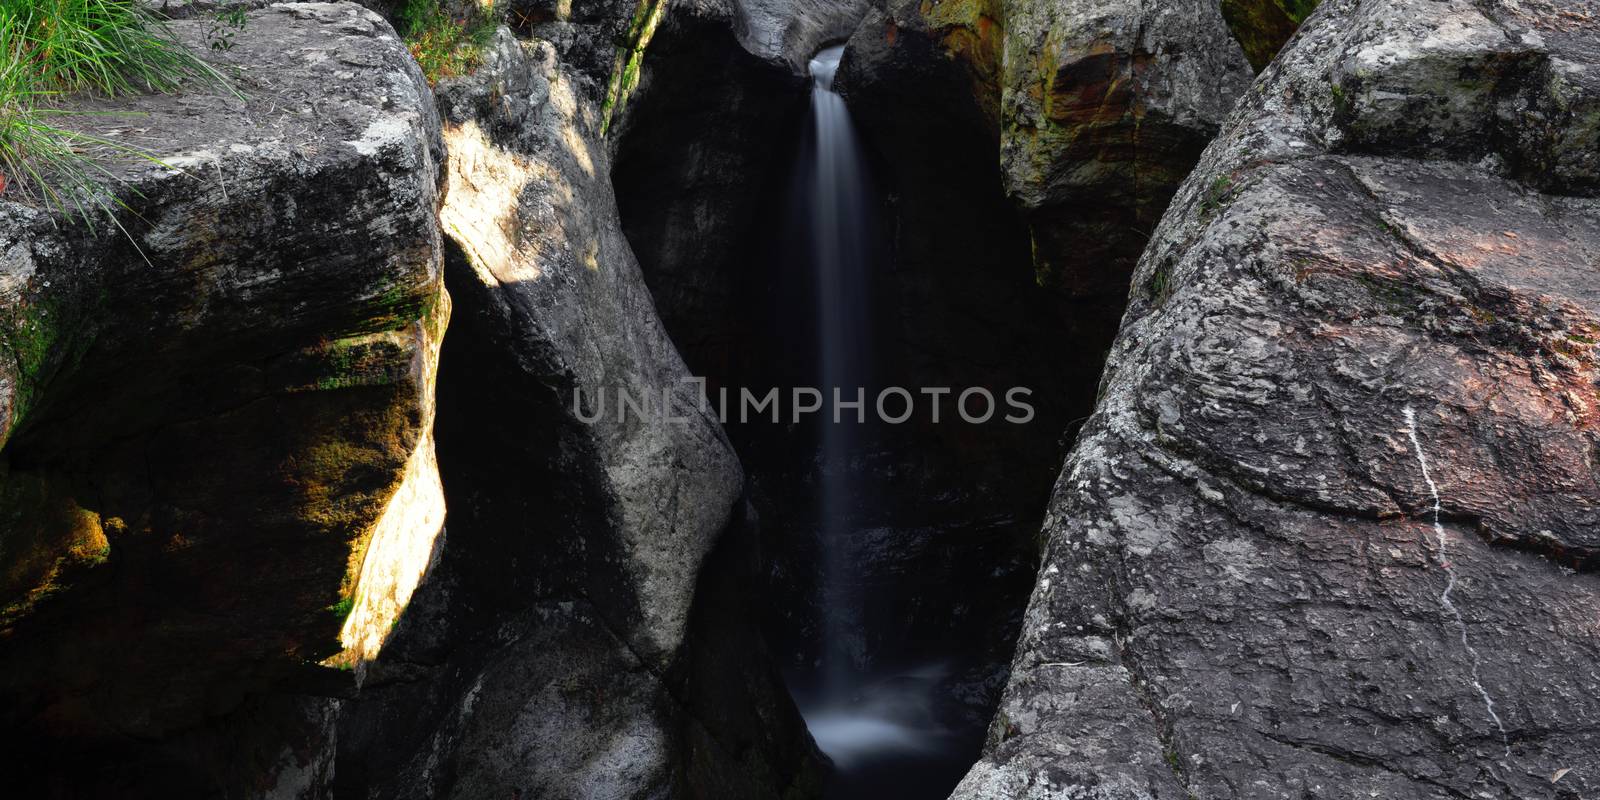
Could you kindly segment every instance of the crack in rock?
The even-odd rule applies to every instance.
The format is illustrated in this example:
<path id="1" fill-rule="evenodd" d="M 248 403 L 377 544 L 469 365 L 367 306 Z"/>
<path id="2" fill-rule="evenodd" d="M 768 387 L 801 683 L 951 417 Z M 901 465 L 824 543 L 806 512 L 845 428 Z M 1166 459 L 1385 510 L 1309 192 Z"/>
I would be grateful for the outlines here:
<path id="1" fill-rule="evenodd" d="M 1465 618 L 1453 601 L 1452 595 L 1457 585 L 1457 574 L 1447 555 L 1448 536 L 1441 520 L 1441 497 L 1437 486 L 1431 475 L 1428 463 L 1417 432 L 1416 416 L 1413 408 L 1407 405 L 1403 410 L 1407 433 L 1414 450 L 1422 475 L 1432 497 L 1432 523 L 1437 543 L 1436 556 L 1446 576 L 1446 587 L 1438 598 L 1442 609 L 1455 621 L 1461 643 L 1469 655 L 1471 684 L 1483 700 L 1487 715 L 1499 732 L 1506 758 L 1511 756 L 1508 732 L 1496 710 L 1494 701 L 1480 680 L 1481 655 L 1471 643 Z"/>

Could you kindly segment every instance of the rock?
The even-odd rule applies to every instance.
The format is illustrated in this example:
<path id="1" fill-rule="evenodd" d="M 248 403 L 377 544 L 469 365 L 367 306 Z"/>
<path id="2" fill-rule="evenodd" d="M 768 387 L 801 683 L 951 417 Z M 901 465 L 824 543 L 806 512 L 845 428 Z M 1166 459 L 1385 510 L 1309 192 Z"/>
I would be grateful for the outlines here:
<path id="1" fill-rule="evenodd" d="M 1600 245 L 1595 162 L 1584 148 L 1598 87 L 1600 5 L 1328 0 L 1247 96 L 1173 203 L 1138 267 L 1129 309 L 1108 365 L 1098 409 L 1062 473 L 1045 526 L 1050 542 L 986 754 L 953 797 L 1575 797 L 1594 791 L 1599 680 L 1589 666 L 1600 654 L 1600 638 L 1585 624 L 1600 594 L 1593 572 L 1600 506 L 1591 463 L 1600 435 L 1592 405 L 1600 299 L 1592 268 Z"/>
<path id="2" fill-rule="evenodd" d="M 905 0 L 867 18 L 853 37 L 838 81 L 869 134 L 887 150 L 921 147 L 920 139 L 941 138 L 945 128 L 982 130 L 998 140 L 1003 185 L 1030 228 L 1032 255 L 1039 283 L 1102 308 L 1119 302 L 1137 256 L 1171 196 L 1250 79 L 1248 65 L 1215 0 L 1144 5 L 1117 0 L 1068 5 L 1030 0 L 918 3 Z M 1239 21 L 1238 29 L 1266 39 L 1286 30 L 1274 17 L 1272 32 L 1256 34 L 1250 21 Z"/>
<path id="3" fill-rule="evenodd" d="M 1193 0 L 1156 4 L 1109 0 L 1065 6 L 1056 3 L 1015 0 L 1006 6 L 1000 156 L 1006 188 L 1029 222 L 1039 280 L 1072 296 L 1119 300 L 1142 244 L 1170 198 L 1249 81 L 1250 72 L 1238 44 L 1232 39 L 1214 0 Z"/>
<path id="4" fill-rule="evenodd" d="M 857 116 L 866 115 L 869 132 L 873 110 L 882 118 L 895 110 L 910 111 L 918 121 L 925 115 L 934 115 L 940 126 L 975 124 L 992 136 L 999 130 L 1005 7 L 999 0 L 969 0 L 931 4 L 901 0 L 865 17 L 851 38 L 838 82 L 839 90 L 845 94 Z M 890 100 L 888 109 L 877 105 Z"/>
<path id="5" fill-rule="evenodd" d="M 1234 37 L 1240 44 L 1253 69 L 1258 72 L 1265 68 L 1315 8 L 1320 0 L 1222 0 L 1221 11 Z"/>
<path id="6" fill-rule="evenodd" d="M 780 54 L 767 58 L 752 53 L 740 41 L 737 22 L 723 10 L 684 4 L 675 6 L 654 37 L 644 60 L 643 77 L 624 118 L 608 134 L 615 156 L 613 174 L 621 220 L 667 331 L 692 371 L 715 382 L 737 364 L 763 357 L 750 346 L 750 332 L 761 325 L 746 293 L 767 256 L 758 239 L 770 234 L 784 210 L 771 208 L 785 193 L 807 111 L 807 83 Z"/>
<path id="7" fill-rule="evenodd" d="M 601 133 L 607 84 L 566 59 L 586 38 L 522 40 L 502 27 L 475 76 L 443 81 L 437 88 L 450 160 L 442 222 L 450 244 L 445 276 L 459 309 L 441 360 L 439 454 L 450 512 L 450 542 L 393 637 L 365 672 L 362 690 L 340 721 L 337 792 L 353 797 L 497 797 L 521 791 L 579 798 L 672 797 L 734 782 L 744 797 L 784 797 L 816 783 L 817 761 L 798 716 L 760 647 L 691 612 L 734 577 L 701 569 L 730 524 L 744 484 L 740 465 L 715 419 L 697 410 L 700 392 L 663 329 L 618 219 L 608 150 Z M 740 667 L 745 685 L 707 683 L 706 663 Z M 758 719 L 719 712 L 721 703 L 758 705 L 770 711 Z M 618 412 L 621 395 L 656 411 L 654 418 Z M 672 397 L 674 422 L 658 415 L 664 396 Z M 739 612 L 742 598 L 723 596 Z"/>
<path id="8" fill-rule="evenodd" d="M 115 222 L 30 207 L 12 193 L 0 205 L 0 336 L 7 346 L 0 362 L 0 565 L 0 720 L 14 744 L 3 755 L 24 792 L 127 796 L 155 786 L 182 796 L 215 790 L 209 779 L 271 785 L 275 776 L 252 759 L 269 759 L 282 742 L 242 733 L 224 750 L 214 732 L 236 714 L 256 714 L 247 696 L 308 681 L 345 692 L 346 675 L 314 663 L 340 651 L 341 624 L 351 642 L 388 625 L 439 537 L 442 502 L 431 446 L 434 359 L 450 307 L 442 286 L 436 201 L 441 148 L 437 118 L 422 76 L 383 20 L 354 4 L 308 3 L 254 10 L 233 49 L 210 56 L 237 78 L 242 99 L 211 90 L 112 101 L 70 100 L 68 123 L 153 152 L 166 166 L 138 160 L 111 165 L 122 207 Z M 376 549 L 408 554 L 380 570 L 363 569 L 363 553 Z M 180 36 L 201 47 L 202 23 L 175 22 Z"/>
<path id="9" fill-rule="evenodd" d="M 622 573 L 590 576 L 592 598 L 616 592 L 616 583 L 639 590 L 610 609 L 615 626 L 647 660 L 662 662 L 681 644 L 699 565 L 726 524 L 743 482 L 738 462 L 715 420 L 696 412 L 679 424 L 618 413 L 618 393 L 659 407 L 663 392 L 672 394 L 675 415 L 698 409 L 699 391 L 662 328 L 618 220 L 608 179 L 609 163 L 581 81 L 564 81 L 554 47 L 539 41 L 524 44 L 502 33 L 489 60 L 475 77 L 440 88 L 440 103 L 447 121 L 444 137 L 453 157 L 441 219 L 479 285 L 463 289 L 473 313 L 500 328 L 496 347 L 514 355 L 528 376 L 544 382 L 572 424 L 570 451 L 592 456 L 614 551 L 604 561 Z M 579 416 L 599 414 L 592 423 Z"/>
<path id="10" fill-rule="evenodd" d="M 739 39 L 744 49 L 758 58 L 785 62 L 797 73 L 804 73 L 809 60 L 823 45 L 845 41 L 873 5 L 866 0 L 735 0 L 733 8 Z"/>

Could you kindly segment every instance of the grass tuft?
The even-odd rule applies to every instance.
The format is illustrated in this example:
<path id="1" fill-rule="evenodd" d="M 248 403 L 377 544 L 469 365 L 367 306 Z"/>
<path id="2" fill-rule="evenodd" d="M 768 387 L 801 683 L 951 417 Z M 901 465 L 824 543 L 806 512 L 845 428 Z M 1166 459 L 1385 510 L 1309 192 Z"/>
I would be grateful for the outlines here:
<path id="1" fill-rule="evenodd" d="M 72 113 L 55 106 L 65 94 L 90 93 L 116 97 L 146 92 L 174 92 L 191 82 L 232 90 L 229 79 L 177 40 L 170 28 L 136 0 L 0 0 L 0 196 L 18 196 L 82 218 L 92 227 L 95 216 L 112 214 L 117 204 L 105 185 L 115 177 L 103 166 L 104 159 L 152 158 L 144 151 L 61 126 Z"/>
<path id="2" fill-rule="evenodd" d="M 91 91 L 115 97 L 148 91 L 169 92 L 178 90 L 186 81 L 195 80 L 221 86 L 229 85 L 227 78 L 176 39 L 169 27 L 136 0 L 0 0 L 0 52 L 31 69 L 36 89 L 69 92 Z"/>
<path id="3" fill-rule="evenodd" d="M 334 604 L 327 607 L 327 610 L 334 614 L 342 623 L 353 612 L 354 606 L 354 598 L 346 596 L 342 598 Z"/>
<path id="4" fill-rule="evenodd" d="M 444 5 L 445 0 L 407 0 L 397 16 L 399 32 L 430 83 L 434 84 L 441 79 L 470 73 L 481 64 L 483 50 L 488 44 L 497 26 L 492 5 L 481 8 L 471 3 L 463 16 L 453 15 Z"/>

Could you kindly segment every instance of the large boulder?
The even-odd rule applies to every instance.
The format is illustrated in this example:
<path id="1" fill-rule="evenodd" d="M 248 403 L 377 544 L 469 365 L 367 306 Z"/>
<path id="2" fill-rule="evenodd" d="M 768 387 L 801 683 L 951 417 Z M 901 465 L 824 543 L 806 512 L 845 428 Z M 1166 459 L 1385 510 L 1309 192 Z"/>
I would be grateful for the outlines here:
<path id="1" fill-rule="evenodd" d="M 1593 572 L 1600 498 L 1593 476 L 1600 426 L 1591 398 L 1600 372 L 1600 285 L 1593 268 L 1600 245 L 1600 169 L 1595 146 L 1600 95 L 1600 4 L 1328 0 L 1255 86 L 1175 200 L 1141 261 L 1096 414 L 1063 471 L 1047 520 L 1048 550 L 986 754 L 953 796 L 965 799 L 1016 797 L 1581 797 L 1595 791 L 1600 642 L 1591 620 L 1600 594 Z"/>
<path id="2" fill-rule="evenodd" d="M 1225 23 L 1216 0 L 1184 0 L 1154 4 L 1116 0 L 1066 4 L 1037 0 L 1014 0 L 1005 6 L 1000 156 L 1006 187 L 1030 224 L 1038 280 L 1077 297 L 1091 297 L 1113 304 L 1122 296 L 1141 247 L 1175 191 L 1250 80 L 1250 68 Z"/>
<path id="3" fill-rule="evenodd" d="M 668 796 L 800 797 L 819 780 L 815 750 L 747 618 L 741 545 L 730 542 L 717 570 L 702 569 L 733 524 L 744 484 L 740 465 L 715 418 L 699 410 L 700 392 L 663 328 L 618 218 L 606 139 L 608 78 L 585 67 L 583 22 L 557 19 L 523 37 L 500 28 L 475 75 L 440 82 L 437 91 L 450 158 L 441 218 L 448 241 L 446 281 L 458 303 L 440 377 L 440 457 L 450 512 L 450 542 L 388 645 L 364 670 L 362 692 L 341 718 L 337 782 L 341 795 L 378 798 L 509 797 L 521 792 L 576 798 L 650 798 Z M 622 411 L 622 397 L 652 411 Z"/>
<path id="4" fill-rule="evenodd" d="M 9 739 L 1 757 L 26 793 L 197 796 L 219 785 L 274 785 L 275 737 L 237 733 L 225 744 L 208 727 L 250 710 L 264 691 L 346 692 L 350 674 L 315 662 L 382 637 L 420 577 L 441 534 L 443 503 L 431 438 L 435 361 L 447 314 L 436 209 L 441 147 L 436 113 L 422 76 L 386 23 L 356 4 L 285 4 L 251 13 L 232 49 L 211 54 L 243 95 L 197 87 L 182 95 L 70 101 L 66 123 L 150 151 L 159 160 L 109 164 L 117 202 L 114 218 L 30 206 L 13 191 L 0 200 L 0 341 L 0 679 L 0 723 Z M 261 712 L 290 726 L 328 727 L 326 702 Z M 202 22 L 178 22 L 178 35 L 204 49 Z"/>

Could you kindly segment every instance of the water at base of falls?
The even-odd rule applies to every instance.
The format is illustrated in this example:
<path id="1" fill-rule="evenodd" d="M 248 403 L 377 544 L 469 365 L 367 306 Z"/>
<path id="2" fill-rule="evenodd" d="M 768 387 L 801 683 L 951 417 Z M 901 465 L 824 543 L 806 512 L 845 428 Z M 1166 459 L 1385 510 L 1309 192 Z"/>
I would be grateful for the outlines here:
<path id="1" fill-rule="evenodd" d="M 959 732 L 942 720 L 937 706 L 941 681 L 947 677 L 944 666 L 935 664 L 874 679 L 861 679 L 849 696 L 800 698 L 802 713 L 816 743 L 834 764 L 836 774 L 825 796 L 831 800 L 883 800 L 891 798 L 942 800 L 962 777 L 979 745 L 973 732 Z"/>
<path id="2" fill-rule="evenodd" d="M 859 641 L 860 608 L 868 599 L 860 595 L 851 521 L 850 460 L 860 445 L 858 427 L 847 422 L 822 425 L 820 448 L 820 540 L 819 599 L 823 616 L 823 655 L 810 690 L 796 690 L 796 699 L 818 746 L 833 762 L 837 772 L 826 796 L 831 800 L 944 798 L 959 780 L 976 753 L 981 730 L 957 731 L 946 720 L 949 669 L 939 664 L 869 672 L 848 642 Z M 844 47 L 825 48 L 810 62 L 815 148 L 809 178 L 808 229 L 817 290 L 819 369 L 824 388 L 862 386 L 866 370 L 860 354 L 868 348 L 866 289 L 871 268 L 865 221 L 869 193 L 863 162 L 844 100 L 832 88 Z"/>

